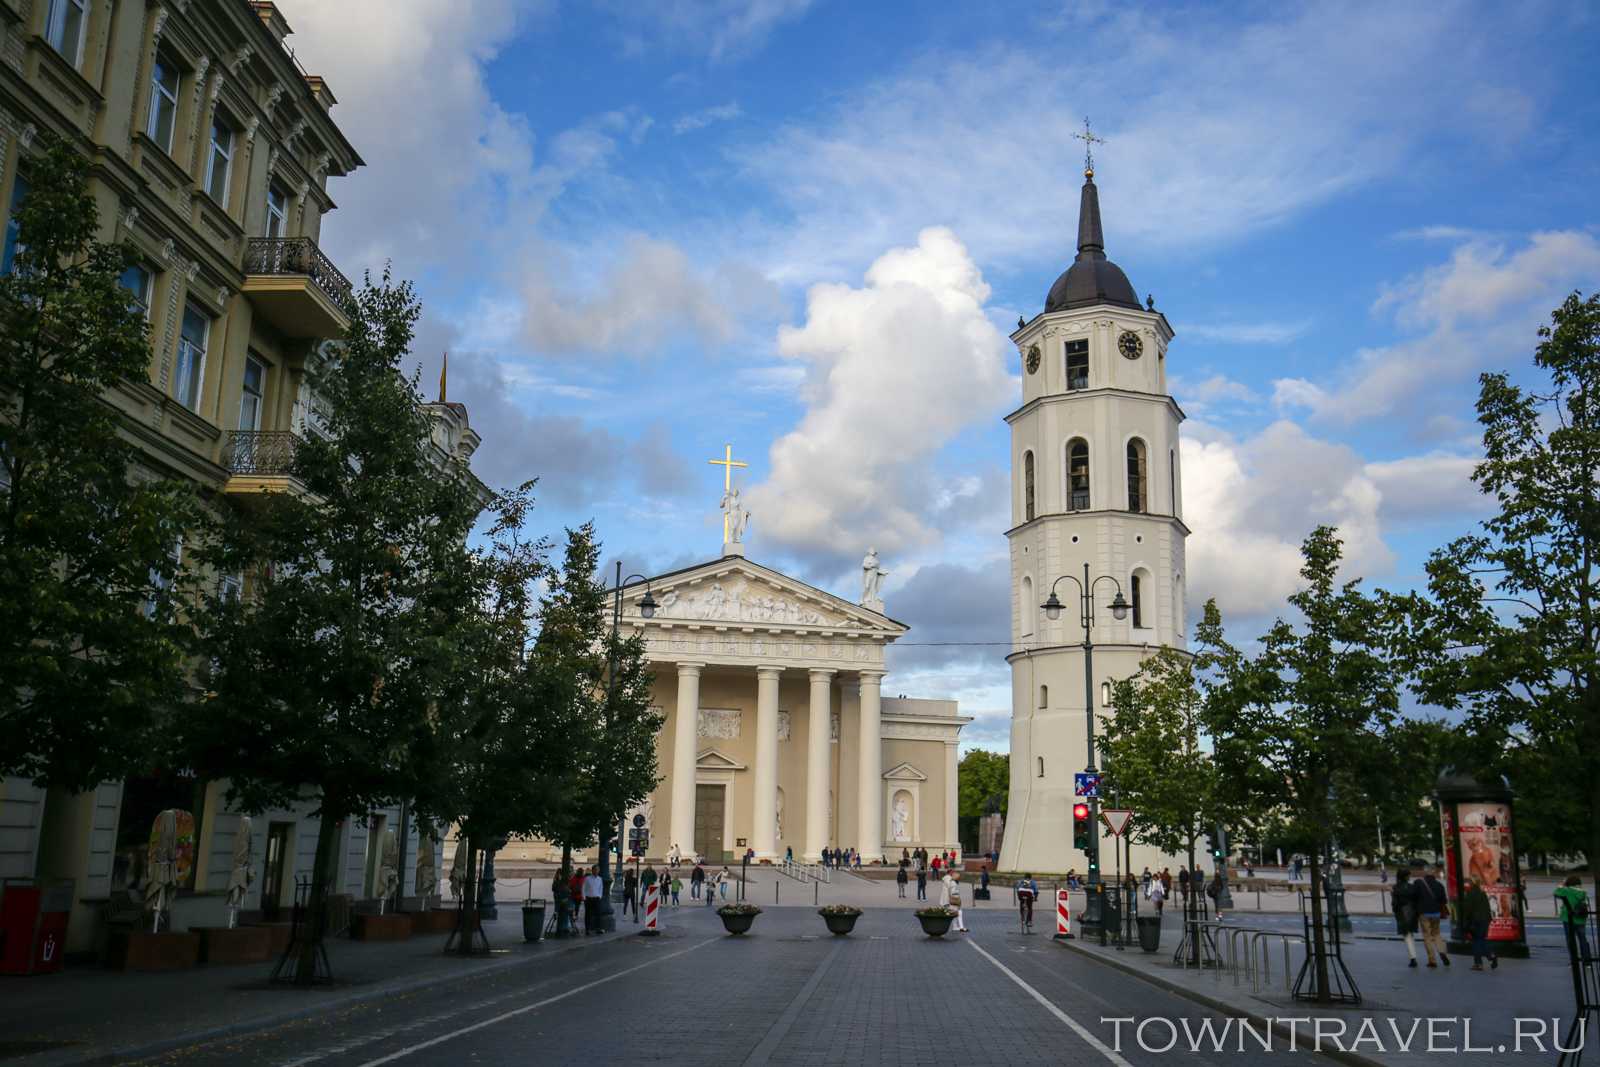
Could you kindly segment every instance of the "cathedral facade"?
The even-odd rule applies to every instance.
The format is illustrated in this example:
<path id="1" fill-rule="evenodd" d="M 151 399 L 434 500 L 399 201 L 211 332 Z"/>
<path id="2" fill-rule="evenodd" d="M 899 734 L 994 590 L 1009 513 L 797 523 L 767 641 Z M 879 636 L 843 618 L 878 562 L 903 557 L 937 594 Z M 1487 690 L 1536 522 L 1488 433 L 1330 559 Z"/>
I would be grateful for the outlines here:
<path id="1" fill-rule="evenodd" d="M 1149 299 L 1142 305 L 1123 271 L 1107 258 L 1093 169 L 1087 168 L 1081 194 L 1077 257 L 1049 290 L 1043 311 L 1011 334 L 1022 362 L 1022 405 L 1006 417 L 1011 429 L 1012 500 L 1009 530 L 1012 619 L 1012 693 L 1010 801 L 1000 867 L 1041 872 L 1086 871 L 1087 857 L 1074 847 L 1073 817 L 1076 775 L 1090 767 L 1089 727 L 1108 715 L 1112 683 L 1135 673 L 1143 660 L 1160 646 L 1185 647 L 1185 544 L 1178 435 L 1183 413 L 1166 391 L 1166 356 L 1174 331 Z M 1108 878 L 1115 870 L 1113 839 L 1104 827 L 1093 828 L 1101 837 L 1101 870 Z M 1132 868 L 1174 862 L 1152 850 L 1134 846 Z M 1086 607 L 1091 621 L 1092 673 L 1087 671 L 1083 618 Z M 1056 619 L 1042 607 L 1053 594 L 1061 605 Z"/>

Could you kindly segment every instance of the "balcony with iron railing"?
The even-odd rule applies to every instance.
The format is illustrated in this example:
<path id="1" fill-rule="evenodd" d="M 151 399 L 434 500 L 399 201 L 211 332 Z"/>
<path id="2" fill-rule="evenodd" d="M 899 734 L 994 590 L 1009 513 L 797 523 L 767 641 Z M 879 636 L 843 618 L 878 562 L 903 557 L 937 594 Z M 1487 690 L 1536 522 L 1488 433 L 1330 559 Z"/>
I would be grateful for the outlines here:
<path id="1" fill-rule="evenodd" d="M 244 266 L 245 282 L 243 289 L 261 316 L 287 336 L 302 339 L 321 339 L 341 336 L 349 326 L 348 311 L 353 286 L 310 237 L 288 238 L 252 238 L 247 243 Z"/>
<path id="2" fill-rule="evenodd" d="M 236 431 L 228 435 L 222 457 L 222 466 L 230 473 L 224 491 L 240 500 L 274 492 L 307 493 L 305 486 L 293 473 L 295 452 L 300 440 L 297 435 L 288 431 Z"/>

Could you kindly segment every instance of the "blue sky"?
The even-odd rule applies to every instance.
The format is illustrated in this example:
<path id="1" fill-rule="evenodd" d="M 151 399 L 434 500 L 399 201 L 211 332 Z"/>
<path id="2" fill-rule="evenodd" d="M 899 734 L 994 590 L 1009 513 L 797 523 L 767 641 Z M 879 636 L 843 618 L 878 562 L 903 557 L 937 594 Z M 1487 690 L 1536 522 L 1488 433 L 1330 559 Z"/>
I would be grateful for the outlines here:
<path id="1" fill-rule="evenodd" d="M 1591 74 L 1600 16 L 1583 4 L 865 4 L 820 0 L 661 0 L 647 5 L 486 0 L 280 0 L 298 55 L 339 97 L 334 114 L 369 165 L 330 188 L 341 208 L 325 222 L 323 244 L 348 275 L 387 261 L 417 284 L 426 309 L 416 353 L 429 382 L 449 349 L 452 391 L 486 439 L 475 466 L 492 485 L 538 476 L 544 528 L 595 519 L 608 553 L 632 571 L 660 571 L 717 554 L 720 472 L 705 462 L 733 442 L 752 509 L 749 555 L 853 599 L 866 546 L 885 557 L 888 610 L 921 642 L 1007 641 L 1005 413 L 1018 403 L 1018 357 L 1005 338 L 1020 314 L 1031 318 L 1073 253 L 1085 114 L 1105 139 L 1096 161 L 1109 253 L 1173 323 L 1172 393 L 1188 414 L 1183 452 L 1192 605 L 1215 595 L 1238 637 L 1254 636 L 1293 587 L 1298 541 L 1320 521 L 1345 531 L 1352 573 L 1395 588 L 1413 583 L 1428 550 L 1467 528 L 1483 507 L 1467 478 L 1477 447 L 1472 407 L 1479 372 L 1506 367 L 1525 377 L 1538 323 L 1567 291 L 1600 281 L 1600 114 Z M 1004 748 L 1010 697 L 1003 647 L 900 649 L 886 691 L 959 698 L 974 722 L 968 743 Z"/>

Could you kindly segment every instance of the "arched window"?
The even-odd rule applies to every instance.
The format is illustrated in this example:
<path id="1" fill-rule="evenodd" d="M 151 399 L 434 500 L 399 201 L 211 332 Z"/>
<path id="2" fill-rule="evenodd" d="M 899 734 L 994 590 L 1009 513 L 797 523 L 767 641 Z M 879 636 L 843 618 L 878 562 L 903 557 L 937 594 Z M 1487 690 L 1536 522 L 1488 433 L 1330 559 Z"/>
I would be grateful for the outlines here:
<path id="1" fill-rule="evenodd" d="M 1147 626 L 1145 597 L 1148 589 L 1148 574 L 1142 570 L 1133 572 L 1130 578 L 1130 601 L 1133 628 L 1142 628 Z"/>
<path id="2" fill-rule="evenodd" d="M 1068 487 L 1069 511 L 1088 510 L 1090 506 L 1089 446 L 1085 440 L 1078 438 L 1073 440 L 1067 445 L 1068 461 Z"/>
<path id="3" fill-rule="evenodd" d="M 1036 517 L 1035 494 L 1035 464 L 1033 451 L 1026 451 L 1023 458 L 1024 478 L 1024 521 L 1031 521 Z"/>
<path id="4" fill-rule="evenodd" d="M 1019 634 L 1023 637 L 1031 636 L 1034 631 L 1033 620 L 1038 610 L 1038 606 L 1034 599 L 1032 577 L 1024 576 L 1022 580 L 1018 609 L 1019 613 Z"/>
<path id="5" fill-rule="evenodd" d="M 1146 449 L 1143 441 L 1137 438 L 1129 439 L 1126 452 L 1128 507 L 1129 512 L 1142 513 L 1148 511 L 1147 496 L 1147 468 Z"/>
<path id="6" fill-rule="evenodd" d="M 1041 757 L 1037 757 L 1037 776 L 1041 778 L 1045 777 L 1044 762 L 1042 755 Z"/>
<path id="7" fill-rule="evenodd" d="M 1169 476 L 1170 512 L 1173 516 L 1177 515 L 1176 497 L 1177 489 L 1175 455 L 1175 450 L 1169 450 Z"/>
<path id="8" fill-rule="evenodd" d="M 1101 687 L 1102 705 L 1106 708 L 1111 708 L 1112 704 L 1112 690 L 1110 681 L 1103 681 Z"/>
<path id="9" fill-rule="evenodd" d="M 1039 709 L 1047 709 L 1048 705 L 1048 686 L 1042 684 L 1039 689 Z"/>

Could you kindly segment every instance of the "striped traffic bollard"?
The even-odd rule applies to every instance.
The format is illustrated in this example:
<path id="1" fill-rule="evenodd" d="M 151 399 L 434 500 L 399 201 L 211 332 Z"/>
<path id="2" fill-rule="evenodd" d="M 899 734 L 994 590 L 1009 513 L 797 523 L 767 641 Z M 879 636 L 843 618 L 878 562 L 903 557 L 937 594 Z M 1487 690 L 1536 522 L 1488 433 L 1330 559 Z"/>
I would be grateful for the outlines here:
<path id="1" fill-rule="evenodd" d="M 641 934 L 649 936 L 659 936 L 659 916 L 660 888 L 658 884 L 653 884 L 645 888 L 644 901 L 644 925 Z"/>
<path id="2" fill-rule="evenodd" d="M 1053 939 L 1060 940 L 1074 939 L 1070 928 L 1069 895 L 1067 889 L 1058 889 L 1056 895 L 1056 907 L 1057 927 Z"/>

